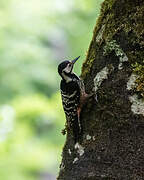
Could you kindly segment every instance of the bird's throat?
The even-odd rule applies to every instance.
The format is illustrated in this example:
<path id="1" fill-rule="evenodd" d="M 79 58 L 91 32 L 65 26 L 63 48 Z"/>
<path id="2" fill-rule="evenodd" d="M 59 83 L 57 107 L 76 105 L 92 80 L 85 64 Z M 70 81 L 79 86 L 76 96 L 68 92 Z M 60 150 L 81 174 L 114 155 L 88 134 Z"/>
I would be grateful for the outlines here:
<path id="1" fill-rule="evenodd" d="M 71 82 L 72 80 L 71 74 L 70 73 L 68 74 L 64 72 L 62 72 L 62 77 L 66 82 L 67 83 Z"/>

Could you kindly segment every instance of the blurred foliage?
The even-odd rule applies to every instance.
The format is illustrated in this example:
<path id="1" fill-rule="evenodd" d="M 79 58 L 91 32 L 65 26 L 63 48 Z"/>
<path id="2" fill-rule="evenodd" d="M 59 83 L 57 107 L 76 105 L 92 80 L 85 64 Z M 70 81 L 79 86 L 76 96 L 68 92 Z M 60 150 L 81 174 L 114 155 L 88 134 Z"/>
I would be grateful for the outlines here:
<path id="1" fill-rule="evenodd" d="M 1 41 L 0 46 L 0 101 L 0 179 L 5 180 L 31 180 L 42 179 L 50 174 L 57 174 L 61 156 L 60 156 L 65 137 L 60 133 L 64 126 L 65 120 L 62 108 L 60 95 L 58 91 L 60 79 L 57 73 L 57 66 L 61 60 L 74 58 L 80 54 L 81 58 L 74 69 L 79 75 L 82 62 L 85 58 L 85 54 L 90 42 L 94 25 L 100 9 L 101 0 L 71 0 L 69 1 L 65 0 L 61 1 L 57 0 L 50 1 L 32 0 L 18 1 L 20 0 L 0 0 L 0 37 Z"/>

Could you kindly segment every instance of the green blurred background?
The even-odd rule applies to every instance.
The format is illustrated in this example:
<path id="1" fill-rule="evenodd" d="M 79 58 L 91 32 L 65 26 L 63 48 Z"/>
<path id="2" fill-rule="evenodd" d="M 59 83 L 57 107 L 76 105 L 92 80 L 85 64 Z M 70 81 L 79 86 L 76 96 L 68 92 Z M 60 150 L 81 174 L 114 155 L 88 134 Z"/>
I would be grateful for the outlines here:
<path id="1" fill-rule="evenodd" d="M 80 55 L 81 57 L 75 68 L 76 73 L 80 75 L 81 66 L 83 61 L 91 39 L 94 26 L 98 15 L 99 15 L 101 0 L 42 0 L 0 0 L 0 180 L 54 180 L 57 175 L 61 158 L 61 153 L 65 138 L 61 133 L 65 123 L 65 117 L 62 108 L 59 90 L 60 77 L 58 76 L 57 67 L 60 62 L 65 59 L 72 59 Z"/>

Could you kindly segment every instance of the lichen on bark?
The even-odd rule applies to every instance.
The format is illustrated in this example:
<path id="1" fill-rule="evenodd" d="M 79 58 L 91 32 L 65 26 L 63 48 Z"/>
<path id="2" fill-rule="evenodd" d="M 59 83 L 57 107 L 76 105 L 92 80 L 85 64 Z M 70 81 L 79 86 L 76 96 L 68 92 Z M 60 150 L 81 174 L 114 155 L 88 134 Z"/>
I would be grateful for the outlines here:
<path id="1" fill-rule="evenodd" d="M 118 57 L 123 50 L 122 49 L 118 52 L 119 47 L 118 49 L 119 44 L 122 44 L 122 48 L 124 47 L 126 52 L 126 56 L 127 56 L 133 71 L 137 74 L 139 74 L 139 77 L 136 82 L 137 86 L 136 90 L 141 93 L 141 94 L 144 98 L 144 62 L 143 58 L 144 56 L 144 23 L 142 23 L 144 14 L 143 0 L 137 0 L 134 2 L 121 0 L 123 1 L 109 0 L 105 0 L 103 4 L 102 5 L 100 17 L 98 18 L 96 26 L 94 30 L 93 38 L 90 45 L 86 59 L 86 60 L 83 65 L 82 73 L 81 77 L 84 79 L 89 72 L 91 68 L 94 61 L 98 57 L 97 53 L 99 49 L 104 48 L 104 54 L 109 51 L 109 55 L 112 50 L 113 50 L 117 53 Z M 119 67 L 120 69 L 122 64 L 120 64 Z M 103 44 L 105 44 L 105 47 L 103 47 Z M 133 3 L 135 6 L 131 5 Z M 118 7 L 123 7 L 123 10 L 122 8 Z"/>

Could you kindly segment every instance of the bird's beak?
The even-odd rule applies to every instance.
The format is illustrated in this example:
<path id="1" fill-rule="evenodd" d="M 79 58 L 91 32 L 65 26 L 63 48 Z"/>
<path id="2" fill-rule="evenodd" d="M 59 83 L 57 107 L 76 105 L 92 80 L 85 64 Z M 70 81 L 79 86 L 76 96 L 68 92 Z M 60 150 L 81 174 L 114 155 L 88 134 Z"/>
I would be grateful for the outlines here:
<path id="1" fill-rule="evenodd" d="M 81 57 L 79 56 L 70 62 L 72 63 L 73 64 Z"/>

